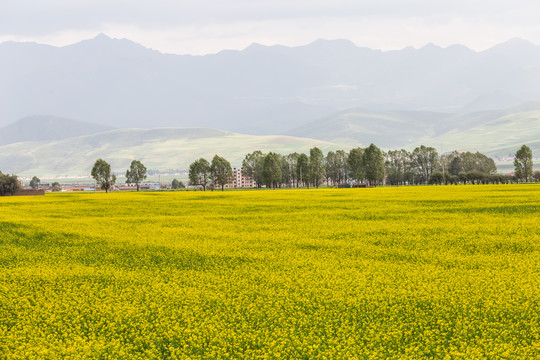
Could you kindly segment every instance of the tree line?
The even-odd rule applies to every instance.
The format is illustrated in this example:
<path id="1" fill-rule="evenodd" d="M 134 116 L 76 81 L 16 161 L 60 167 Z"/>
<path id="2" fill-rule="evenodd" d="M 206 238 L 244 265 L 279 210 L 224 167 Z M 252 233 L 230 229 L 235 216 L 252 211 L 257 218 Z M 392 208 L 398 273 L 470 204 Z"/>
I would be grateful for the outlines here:
<path id="1" fill-rule="evenodd" d="M 515 177 L 498 174 L 495 162 L 487 156 L 478 152 L 455 152 L 440 155 L 434 147 L 419 146 L 412 151 L 402 149 L 385 152 L 373 144 L 365 148 L 354 148 L 349 151 L 340 150 L 328 152 L 326 157 L 318 147 L 310 148 L 309 155 L 296 152 L 284 155 L 273 152 L 264 153 L 258 150 L 246 155 L 242 162 L 242 175 L 251 178 L 257 187 L 277 188 L 284 187 L 318 187 L 324 183 L 336 186 L 376 186 L 385 182 L 390 185 L 507 183 L 511 181 L 540 181 L 540 172 L 532 173 L 532 151 L 524 144 L 516 154 L 514 162 L 515 168 Z M 233 181 L 233 173 L 229 162 L 216 154 L 211 163 L 203 158 L 194 161 L 189 167 L 189 180 L 192 185 L 200 185 L 205 191 L 208 185 L 223 187 Z"/>
<path id="2" fill-rule="evenodd" d="M 273 152 L 264 153 L 258 150 L 246 155 L 242 162 L 242 176 L 251 178 L 258 188 L 265 186 L 272 189 L 284 187 L 312 187 L 317 188 L 323 184 L 338 186 L 375 186 L 384 183 L 391 185 L 446 184 L 477 184 L 540 181 L 540 171 L 533 172 L 532 150 L 524 144 L 516 153 L 514 160 L 514 177 L 498 174 L 496 166 L 492 159 L 481 153 L 463 152 L 455 151 L 449 154 L 439 155 L 434 147 L 419 146 L 412 151 L 402 149 L 385 152 L 373 144 L 365 148 L 358 147 L 347 151 L 343 150 L 331 151 L 325 156 L 319 148 L 315 147 L 309 150 L 309 154 L 295 152 L 284 155 Z M 203 188 L 219 186 L 223 191 L 225 186 L 233 181 L 233 170 L 228 160 L 216 154 L 210 162 L 202 157 L 189 165 L 189 180 L 192 185 L 198 185 Z M 97 159 L 90 173 L 100 188 L 108 192 L 116 182 L 116 177 L 111 171 L 111 166 L 104 159 Z M 126 173 L 126 183 L 135 184 L 138 192 L 142 182 L 147 176 L 147 168 L 139 161 L 134 159 Z M 0 195 L 14 194 L 22 188 L 16 175 L 4 174 L 0 171 Z M 30 182 L 31 188 L 38 188 L 41 179 L 34 176 Z M 184 187 L 183 183 L 174 178 L 172 188 Z"/>
<path id="3" fill-rule="evenodd" d="M 111 171 L 111 166 L 104 159 L 97 159 L 91 171 L 92 176 L 101 189 L 106 191 L 106 193 L 110 190 L 117 180 L 116 176 Z M 144 164 L 137 160 L 133 160 L 130 165 L 130 168 L 126 172 L 125 176 L 126 178 L 125 183 L 130 184 L 135 184 L 137 191 L 140 191 L 140 185 L 147 177 L 148 171 Z M 183 188 L 185 187 L 183 182 L 173 179 L 172 184 L 172 189 Z"/>
<path id="4" fill-rule="evenodd" d="M 199 159 L 190 164 L 188 177 L 191 184 L 201 186 L 205 192 L 208 185 L 212 186 L 221 186 L 223 192 L 224 186 L 233 180 L 233 172 L 230 163 L 222 157 L 215 155 L 210 163 L 206 159 L 202 158 Z"/>

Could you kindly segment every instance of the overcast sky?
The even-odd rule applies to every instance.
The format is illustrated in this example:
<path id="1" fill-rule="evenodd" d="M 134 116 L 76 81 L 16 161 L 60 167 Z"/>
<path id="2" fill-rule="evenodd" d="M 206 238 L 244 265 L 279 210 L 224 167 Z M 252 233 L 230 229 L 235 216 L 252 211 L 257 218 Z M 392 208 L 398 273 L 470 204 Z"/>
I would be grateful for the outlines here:
<path id="1" fill-rule="evenodd" d="M 224 49 L 242 49 L 255 42 L 267 45 L 280 44 L 294 46 L 307 44 L 319 38 L 330 39 L 349 39 L 358 45 L 385 50 L 402 48 L 408 46 L 420 47 L 431 42 L 444 47 L 458 42 L 477 50 L 482 50 L 512 38 L 520 37 L 540 45 L 540 0 L 311 0 L 85 0 L 0 0 L 0 41 L 32 41 L 61 46 L 92 38 L 101 32 L 116 38 L 127 38 L 148 47 L 164 52 L 182 54 L 199 54 L 214 53 Z"/>

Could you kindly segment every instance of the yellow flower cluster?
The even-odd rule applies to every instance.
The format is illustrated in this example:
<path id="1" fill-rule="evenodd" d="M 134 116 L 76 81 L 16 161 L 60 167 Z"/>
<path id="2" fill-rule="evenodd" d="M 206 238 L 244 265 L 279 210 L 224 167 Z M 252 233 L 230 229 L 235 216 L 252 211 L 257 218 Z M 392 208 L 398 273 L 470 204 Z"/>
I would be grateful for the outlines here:
<path id="1" fill-rule="evenodd" d="M 53 194 L 42 197 L 0 197 L 0 359 L 346 359 L 540 359 L 540 186 L 536 185 L 474 186 L 262 191 Z"/>

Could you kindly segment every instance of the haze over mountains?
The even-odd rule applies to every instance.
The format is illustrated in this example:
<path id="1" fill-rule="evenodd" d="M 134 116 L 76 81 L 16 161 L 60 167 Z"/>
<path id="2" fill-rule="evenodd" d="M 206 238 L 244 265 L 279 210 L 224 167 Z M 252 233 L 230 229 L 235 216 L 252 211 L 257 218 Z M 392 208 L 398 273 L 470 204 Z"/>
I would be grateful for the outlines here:
<path id="1" fill-rule="evenodd" d="M 51 114 L 120 128 L 187 127 L 208 127 L 253 134 L 278 134 L 352 107 L 376 110 L 415 110 L 452 112 L 500 109 L 526 101 L 540 99 L 540 48 L 524 40 L 514 39 L 482 52 L 476 52 L 460 45 L 441 48 L 431 44 L 419 49 L 407 48 L 397 51 L 382 51 L 359 47 L 346 40 L 319 40 L 305 46 L 296 47 L 252 45 L 242 51 L 223 51 L 217 54 L 201 56 L 163 54 L 127 40 L 112 39 L 104 35 L 65 47 L 9 42 L 0 45 L 0 127 L 27 116 L 37 114 Z"/>
<path id="2" fill-rule="evenodd" d="M 381 111 L 350 109 L 297 128 L 285 135 L 249 135 L 208 128 L 107 129 L 97 132 L 102 126 L 61 118 L 35 116 L 24 119 L 0 129 L 0 133 L 6 138 L 19 139 L 8 144 L 0 145 L 0 170 L 26 176 L 70 176 L 88 175 L 95 158 L 106 158 L 117 172 L 127 168 L 132 159 L 139 159 L 151 169 L 187 169 L 192 160 L 202 157 L 209 159 L 216 153 L 227 158 L 233 166 L 240 166 L 244 155 L 257 149 L 285 154 L 293 152 L 308 152 L 311 147 L 317 146 L 325 152 L 332 150 L 366 146 L 373 142 L 385 149 L 405 148 L 411 150 L 422 144 L 444 151 L 462 150 L 479 151 L 491 156 L 512 156 L 524 142 L 532 149 L 534 154 L 540 154 L 540 102 L 532 102 L 508 109 L 457 115 L 442 113 L 404 111 Z M 50 129 L 59 129 L 56 138 L 51 140 Z"/>
<path id="3" fill-rule="evenodd" d="M 58 140 L 84 135 L 92 134 L 112 130 L 113 127 L 74 120 L 65 118 L 50 116 L 30 116 L 19 120 L 0 129 L 0 146 L 18 142 L 35 141 L 40 142 Z"/>
<path id="4" fill-rule="evenodd" d="M 410 48 L 385 52 L 359 47 L 346 40 L 319 40 L 305 46 L 295 47 L 253 45 L 242 51 L 223 51 L 215 55 L 197 56 L 163 54 L 126 40 L 118 40 L 101 35 L 96 38 L 60 48 L 32 43 L 0 43 L 0 170 L 25 175 L 85 175 L 97 157 L 107 158 L 115 168 L 126 167 L 132 159 L 140 159 L 151 169 L 185 169 L 195 158 L 219 153 L 238 166 L 246 153 L 257 149 L 280 152 L 306 151 L 315 145 L 327 150 L 375 144 L 385 149 L 412 148 L 422 143 L 439 149 L 480 151 L 492 156 L 512 154 L 525 142 L 536 154 L 540 153 L 540 102 L 529 102 L 540 98 L 540 47 L 517 38 L 479 53 L 457 44 L 444 49 L 431 44 L 419 49 Z"/>

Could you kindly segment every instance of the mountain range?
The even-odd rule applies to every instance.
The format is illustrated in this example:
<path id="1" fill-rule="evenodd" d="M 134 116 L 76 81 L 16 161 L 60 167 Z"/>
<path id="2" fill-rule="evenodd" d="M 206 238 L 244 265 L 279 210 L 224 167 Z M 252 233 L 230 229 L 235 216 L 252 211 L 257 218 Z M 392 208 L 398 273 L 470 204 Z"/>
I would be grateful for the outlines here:
<path id="1" fill-rule="evenodd" d="M 372 110 L 446 112 L 456 113 L 501 109 L 527 101 L 540 99 L 540 47 L 520 39 L 514 39 L 479 53 L 458 44 L 444 48 L 429 44 L 419 49 L 409 48 L 393 51 L 383 51 L 360 47 L 347 40 L 318 40 L 308 45 L 295 47 L 252 45 L 242 51 L 230 50 L 203 56 L 165 54 L 146 48 L 127 39 L 114 39 L 102 35 L 63 48 L 33 43 L 4 42 L 0 46 L 0 126 L 4 126 L 28 115 L 49 114 L 120 128 L 193 127 L 208 127 L 249 134 L 282 134 L 306 124 L 351 108 Z"/>
<path id="2" fill-rule="evenodd" d="M 530 145 L 536 157 L 540 152 L 540 102 L 528 100 L 540 99 L 540 47 L 516 38 L 479 53 L 460 45 L 443 48 L 430 44 L 418 49 L 408 48 L 396 51 L 382 51 L 359 47 L 347 40 L 320 40 L 298 47 L 252 45 L 242 51 L 230 50 L 203 56 L 163 54 L 125 39 L 113 39 L 103 35 L 66 47 L 10 42 L 0 44 L 0 170 L 21 175 L 86 175 L 96 157 L 106 158 L 117 169 L 126 167 L 132 159 L 140 159 L 151 169 L 187 169 L 190 162 L 199 157 L 211 158 L 216 153 L 228 158 L 234 166 L 239 166 L 245 154 L 258 149 L 282 153 L 305 152 L 315 145 L 326 151 L 375 144 L 385 149 L 412 148 L 421 144 L 433 146 L 442 151 L 460 150 L 479 151 L 491 156 L 512 156 L 522 144 Z"/>

